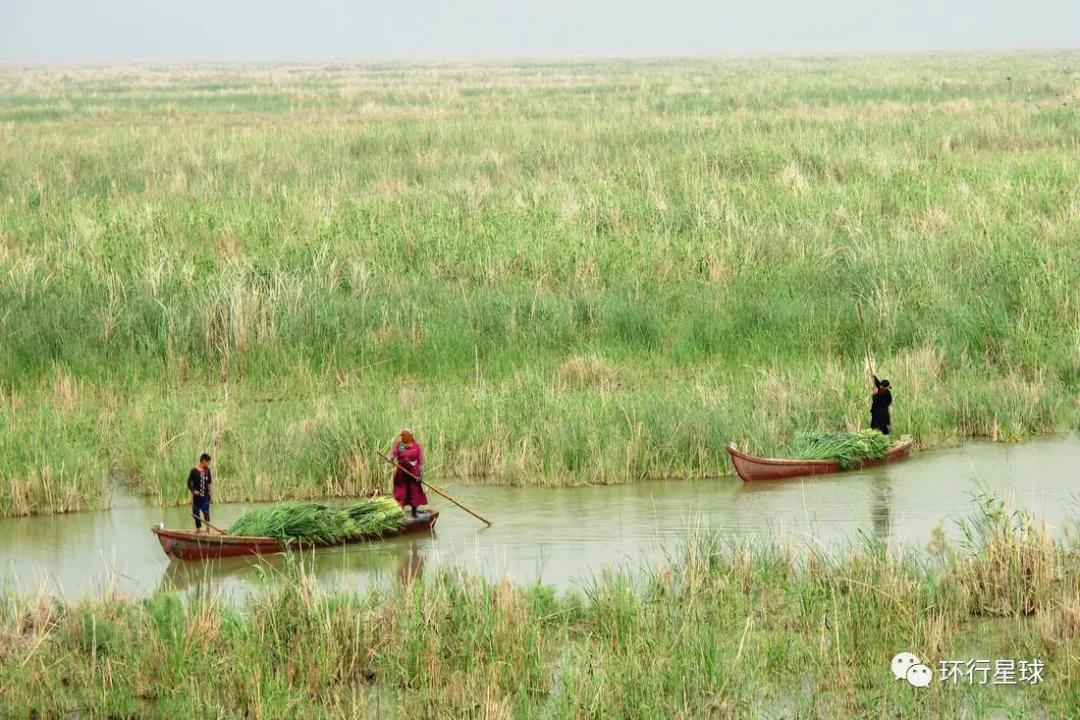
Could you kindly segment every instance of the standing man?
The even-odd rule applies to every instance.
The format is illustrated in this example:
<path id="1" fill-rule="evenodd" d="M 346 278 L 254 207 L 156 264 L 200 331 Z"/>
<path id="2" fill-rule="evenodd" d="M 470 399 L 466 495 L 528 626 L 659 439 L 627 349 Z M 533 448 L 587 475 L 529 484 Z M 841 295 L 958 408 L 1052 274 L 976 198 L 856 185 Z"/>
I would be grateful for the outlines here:
<path id="1" fill-rule="evenodd" d="M 870 411 L 871 417 L 871 428 L 877 430 L 885 435 L 889 435 L 891 422 L 890 413 L 890 407 L 892 400 L 889 380 L 885 379 L 879 380 L 875 374 L 871 373 L 874 386 Z"/>
<path id="2" fill-rule="evenodd" d="M 404 428 L 400 433 L 400 440 L 396 442 L 392 450 L 391 457 L 396 466 L 393 482 L 393 492 L 395 500 L 403 507 L 410 507 L 412 517 L 418 517 L 417 508 L 429 502 L 420 481 L 423 471 L 423 453 L 421 447 L 415 440 L 410 430 Z"/>
<path id="3" fill-rule="evenodd" d="M 192 495 L 192 511 L 195 521 L 196 532 L 201 532 L 203 520 L 209 523 L 210 517 L 212 475 L 210 468 L 211 456 L 203 452 L 199 459 L 198 465 L 191 469 L 187 482 L 187 486 Z"/>

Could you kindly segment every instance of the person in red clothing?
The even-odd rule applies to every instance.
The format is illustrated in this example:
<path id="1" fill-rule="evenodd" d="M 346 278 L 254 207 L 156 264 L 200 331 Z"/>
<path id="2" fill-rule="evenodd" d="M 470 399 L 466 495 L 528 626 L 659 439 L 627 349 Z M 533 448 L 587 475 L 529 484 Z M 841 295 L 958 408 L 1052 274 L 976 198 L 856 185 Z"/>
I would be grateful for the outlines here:
<path id="1" fill-rule="evenodd" d="M 396 442 L 392 450 L 391 458 L 397 467 L 393 479 L 393 494 L 396 501 L 403 507 L 409 507 L 413 517 L 417 517 L 419 507 L 429 502 L 420 480 L 423 476 L 423 451 L 409 429 L 403 429 L 400 433 L 400 440 Z"/>

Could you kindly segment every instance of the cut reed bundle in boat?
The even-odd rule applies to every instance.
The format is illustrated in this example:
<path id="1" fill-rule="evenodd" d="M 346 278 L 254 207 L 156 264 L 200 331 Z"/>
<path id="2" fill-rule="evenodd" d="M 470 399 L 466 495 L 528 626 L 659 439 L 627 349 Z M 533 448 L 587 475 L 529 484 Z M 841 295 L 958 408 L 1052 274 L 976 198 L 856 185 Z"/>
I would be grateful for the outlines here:
<path id="1" fill-rule="evenodd" d="M 333 544 L 363 536 L 376 536 L 398 529 L 405 519 L 404 513 L 395 501 L 389 498 L 376 498 L 342 506 L 334 506 L 308 501 L 291 501 L 271 507 L 253 509 L 243 514 L 233 523 L 229 530 L 230 535 L 279 537 L 285 541 L 299 540 L 315 542 L 322 544 Z"/>

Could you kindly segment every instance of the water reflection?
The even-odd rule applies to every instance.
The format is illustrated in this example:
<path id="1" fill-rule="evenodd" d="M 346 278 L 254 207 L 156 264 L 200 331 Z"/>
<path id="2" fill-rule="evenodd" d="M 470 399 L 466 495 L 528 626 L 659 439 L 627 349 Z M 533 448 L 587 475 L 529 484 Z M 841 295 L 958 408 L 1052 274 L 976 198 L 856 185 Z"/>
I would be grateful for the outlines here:
<path id="1" fill-rule="evenodd" d="M 397 542 L 372 543 L 302 551 L 272 555 L 230 557 L 198 562 L 170 559 L 164 569 L 158 586 L 158 590 L 186 592 L 195 589 L 205 592 L 221 588 L 230 588 L 243 594 L 275 582 L 284 577 L 293 577 L 297 571 L 316 576 L 325 587 L 339 586 L 361 591 L 392 581 L 407 584 L 421 577 L 426 560 L 425 541 L 414 536 Z M 434 534 L 421 537 L 433 540 Z"/>
<path id="2" fill-rule="evenodd" d="M 402 558 L 397 570 L 397 579 L 402 586 L 407 586 L 416 580 L 421 578 L 426 560 L 425 556 L 421 553 L 417 544 L 413 543 L 410 547 L 408 555 Z"/>
<path id="3" fill-rule="evenodd" d="M 870 480 L 873 498 L 871 513 L 872 526 L 875 537 L 886 541 L 891 536 L 890 509 L 892 502 L 892 487 L 887 478 L 875 477 Z"/>

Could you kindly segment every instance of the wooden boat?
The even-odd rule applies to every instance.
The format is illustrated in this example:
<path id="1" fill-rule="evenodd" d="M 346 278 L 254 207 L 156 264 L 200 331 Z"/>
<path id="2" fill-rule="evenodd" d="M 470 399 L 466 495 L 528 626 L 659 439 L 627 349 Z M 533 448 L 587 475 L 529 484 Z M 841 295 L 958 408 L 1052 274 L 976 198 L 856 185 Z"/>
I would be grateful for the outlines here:
<path id="1" fill-rule="evenodd" d="M 867 460 L 851 468 L 842 468 L 835 460 L 774 459 L 758 457 L 739 451 L 733 443 L 728 444 L 727 449 L 737 473 L 745 481 L 771 480 L 827 474 L 870 467 L 902 459 L 910 454 L 913 443 L 911 436 L 903 436 L 900 441 L 892 445 L 883 458 Z"/>
<path id="2" fill-rule="evenodd" d="M 168 556 L 183 560 L 197 560 L 246 555 L 272 554 L 298 549 L 309 549 L 327 545 L 311 542 L 298 542 L 287 545 L 278 539 L 271 537 L 206 534 L 185 530 L 169 530 L 160 525 L 151 528 Z M 408 517 L 406 523 L 393 533 L 362 536 L 350 540 L 345 544 L 351 544 L 428 531 L 433 528 L 439 516 L 438 512 L 420 512 L 417 518 Z"/>

